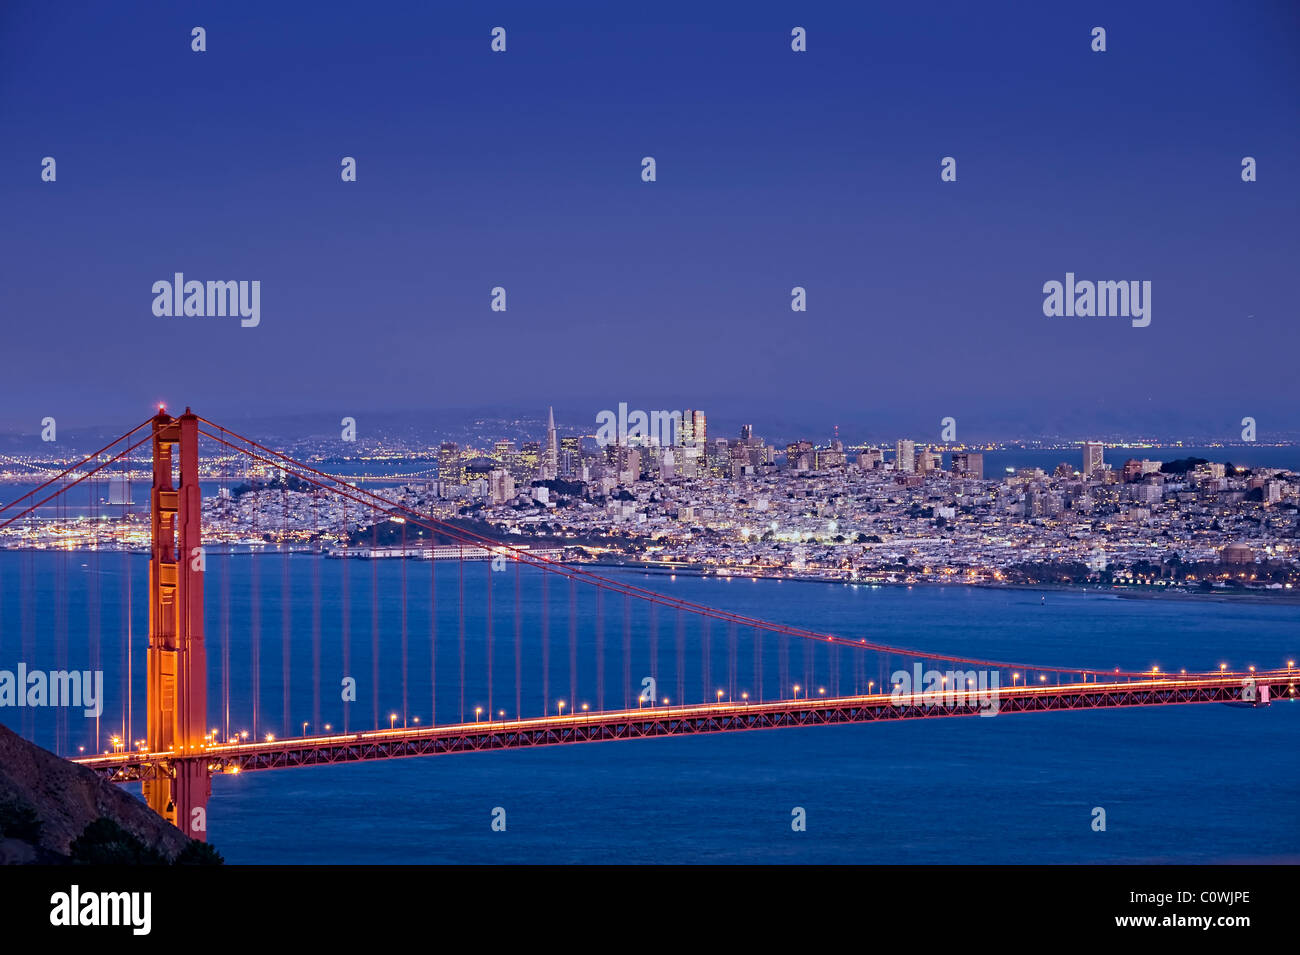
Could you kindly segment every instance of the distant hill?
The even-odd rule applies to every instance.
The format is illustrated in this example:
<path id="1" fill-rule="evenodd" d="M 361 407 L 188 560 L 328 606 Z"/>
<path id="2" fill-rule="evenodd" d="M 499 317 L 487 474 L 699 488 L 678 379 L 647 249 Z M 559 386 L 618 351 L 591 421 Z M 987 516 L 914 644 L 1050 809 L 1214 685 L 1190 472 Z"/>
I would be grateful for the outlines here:
<path id="1" fill-rule="evenodd" d="M 195 843 L 135 797 L 87 769 L 56 756 L 0 725 L 0 864 L 54 864 L 81 861 L 165 863 L 175 861 L 217 861 L 219 857 Z"/>

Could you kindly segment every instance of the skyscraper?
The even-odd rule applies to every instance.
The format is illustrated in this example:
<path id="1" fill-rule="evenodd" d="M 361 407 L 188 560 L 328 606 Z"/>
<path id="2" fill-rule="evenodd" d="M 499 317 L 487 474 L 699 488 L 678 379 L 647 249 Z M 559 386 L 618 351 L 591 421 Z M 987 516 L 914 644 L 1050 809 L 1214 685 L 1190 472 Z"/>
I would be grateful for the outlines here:
<path id="1" fill-rule="evenodd" d="M 1083 444 L 1083 474 L 1085 478 L 1092 478 L 1098 476 L 1104 466 L 1103 455 L 1103 446 L 1101 442 L 1089 441 Z"/>
<path id="2" fill-rule="evenodd" d="M 559 450 L 557 434 L 554 419 L 553 408 L 548 408 L 548 422 L 544 453 L 539 471 L 540 476 L 542 480 L 553 480 L 558 477 L 559 469 Z"/>
<path id="3" fill-rule="evenodd" d="M 571 478 L 580 474 L 581 464 L 581 438 L 575 435 L 571 435 L 560 439 L 560 475 L 567 478 Z"/>
<path id="4" fill-rule="evenodd" d="M 453 442 L 446 442 L 440 445 L 438 456 L 438 474 L 439 480 L 455 485 L 461 485 L 465 483 L 463 463 L 459 446 Z"/>
<path id="5" fill-rule="evenodd" d="M 544 459 L 539 442 L 531 441 L 522 444 L 517 455 L 518 468 L 525 481 L 532 480 L 534 476 L 538 475 L 544 463 Z"/>
<path id="6" fill-rule="evenodd" d="M 902 439 L 897 442 L 896 449 L 895 470 L 911 472 L 915 472 L 915 441 Z"/>
<path id="7" fill-rule="evenodd" d="M 492 457 L 504 467 L 510 468 L 514 462 L 516 450 L 514 441 L 506 439 L 495 441 Z"/>
<path id="8" fill-rule="evenodd" d="M 490 501 L 495 505 L 503 504 L 513 498 L 515 493 L 515 486 L 513 478 L 507 470 L 498 468 L 491 471 L 488 476 Z"/>

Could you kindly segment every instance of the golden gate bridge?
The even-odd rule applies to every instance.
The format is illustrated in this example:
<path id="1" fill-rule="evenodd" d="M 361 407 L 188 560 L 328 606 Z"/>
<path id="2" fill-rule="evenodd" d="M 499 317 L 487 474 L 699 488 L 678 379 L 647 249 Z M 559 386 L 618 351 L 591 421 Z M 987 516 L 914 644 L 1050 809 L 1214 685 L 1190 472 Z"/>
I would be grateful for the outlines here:
<path id="1" fill-rule="evenodd" d="M 134 636 L 129 568 L 124 574 L 120 727 L 107 751 L 64 753 L 113 782 L 140 782 L 148 805 L 196 839 L 204 839 L 212 777 L 224 774 L 462 752 L 853 723 L 990 715 L 990 691 L 998 714 L 1205 703 L 1263 704 L 1296 695 L 1292 660 L 1283 668 L 1200 672 L 1038 665 L 916 650 L 767 620 L 674 597 L 421 512 L 411 503 L 360 488 L 189 411 L 174 417 L 161 408 L 158 413 L 0 509 L 0 532 L 27 523 L 32 541 L 47 523 L 73 520 L 58 509 L 74 488 L 88 483 L 90 515 L 76 545 L 93 554 L 123 540 L 95 491 L 96 483 L 131 468 L 132 454 L 148 445 L 152 468 L 148 522 L 147 632 Z M 204 593 L 212 555 L 204 542 L 200 440 L 224 455 L 285 477 L 253 492 L 280 499 L 280 524 L 263 527 L 255 513 L 252 533 L 279 536 L 281 667 L 263 667 L 262 579 L 255 558 L 246 593 L 232 595 L 228 567 L 217 594 Z M 356 651 L 358 584 L 346 559 L 326 581 L 316 560 L 306 581 L 290 568 L 291 540 L 304 537 L 320 553 L 380 546 L 380 529 L 400 551 L 457 548 L 457 560 L 430 561 L 414 575 L 404 561 L 370 561 L 368 654 Z M 72 641 L 64 578 L 49 593 L 61 663 Z M 84 602 L 91 662 L 98 663 L 105 615 L 91 593 Z M 134 738 L 135 643 L 144 647 L 144 738 Z M 896 673 L 946 667 L 936 689 L 905 686 Z M 30 580 L 19 584 L 29 624 L 41 605 Z M 295 654 L 296 636 L 305 617 L 311 634 L 310 653 Z M 26 626 L 23 652 L 33 656 L 35 626 Z M 209 643 L 219 664 L 219 680 L 209 681 Z M 68 750 L 65 719 L 56 733 L 56 750 Z M 371 727 L 354 727 L 368 697 Z M 401 564 L 384 573 L 386 592 L 380 595 L 380 564 Z M 268 689 L 281 705 L 265 706 Z M 333 706 L 339 724 L 324 721 Z"/>

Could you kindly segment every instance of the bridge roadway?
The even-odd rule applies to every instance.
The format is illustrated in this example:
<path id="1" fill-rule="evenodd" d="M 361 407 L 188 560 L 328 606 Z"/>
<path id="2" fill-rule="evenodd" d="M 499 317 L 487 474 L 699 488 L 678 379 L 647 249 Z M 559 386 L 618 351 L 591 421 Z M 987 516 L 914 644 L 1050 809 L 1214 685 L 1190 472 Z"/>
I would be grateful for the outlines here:
<path id="1" fill-rule="evenodd" d="M 230 773 L 464 752 L 778 728 L 978 715 L 986 705 L 973 690 L 968 699 L 935 702 L 924 693 L 895 696 L 880 694 L 758 702 L 726 702 L 577 713 L 528 719 L 484 721 L 429 727 L 409 727 L 322 736 L 307 736 L 204 746 L 192 753 L 123 752 L 72 759 L 116 783 L 172 776 L 177 760 L 203 759 L 210 774 Z M 1203 703 L 1243 703 L 1243 673 L 1221 673 L 1145 679 L 1112 683 L 1046 684 L 997 688 L 997 714 Z M 1287 669 L 1249 674 L 1259 688 L 1268 687 L 1270 702 L 1295 701 L 1298 671 Z"/>

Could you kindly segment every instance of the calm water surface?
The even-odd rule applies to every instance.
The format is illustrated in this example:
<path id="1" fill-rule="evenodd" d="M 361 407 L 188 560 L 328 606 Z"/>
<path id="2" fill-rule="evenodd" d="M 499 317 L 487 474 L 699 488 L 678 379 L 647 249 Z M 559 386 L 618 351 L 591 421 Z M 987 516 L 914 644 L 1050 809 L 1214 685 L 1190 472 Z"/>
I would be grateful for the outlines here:
<path id="1" fill-rule="evenodd" d="M 808 728 L 474 754 L 219 777 L 209 806 L 210 837 L 231 863 L 551 862 L 1098 862 L 1300 860 L 1300 703 L 1254 710 L 1215 705 Z M 284 722 L 342 719 L 337 688 L 345 641 L 362 696 L 349 715 L 355 730 L 402 709 L 400 575 L 407 572 L 407 717 L 430 713 L 428 633 L 437 619 L 438 720 L 455 720 L 459 708 L 457 567 L 232 556 L 209 561 L 210 718 L 224 730 L 227 695 L 237 732 L 258 700 L 257 732 L 285 733 Z M 1123 599 L 1110 596 L 957 588 L 872 588 L 791 582 L 628 576 L 638 584 L 711 605 L 827 631 L 932 650 L 1063 665 L 1161 669 L 1276 666 L 1297 655 L 1300 607 L 1282 604 Z M 100 740 L 123 723 L 125 691 L 121 594 L 129 577 L 136 596 L 132 646 L 142 647 L 144 561 L 139 558 L 0 554 L 0 668 L 87 664 L 96 653 L 109 684 Z M 514 575 L 491 575 L 481 563 L 466 570 L 467 711 L 486 702 L 486 587 L 493 580 L 493 704 L 514 711 Z M 534 652 L 542 629 L 540 581 L 522 577 L 525 716 L 570 695 L 568 588 L 552 584 L 547 594 L 550 664 L 545 684 Z M 622 603 L 578 601 L 574 632 L 580 655 L 578 697 L 622 705 Z M 676 694 L 676 620 L 637 613 L 630 621 L 634 680 L 654 668 L 664 693 Z M 6 711 L 4 721 L 65 752 L 94 742 L 94 720 Z M 729 673 L 726 625 L 714 624 L 710 636 L 711 682 L 738 690 L 756 685 L 748 636 L 738 633 L 738 672 Z M 817 647 L 812 679 L 850 690 L 860 673 Z M 783 671 L 778 646 L 763 644 L 763 684 L 773 693 Z M 380 621 L 380 705 L 373 700 L 370 632 Z M 133 654 L 134 736 L 140 732 L 142 653 Z M 787 647 L 785 678 L 798 679 L 807 664 L 801 645 Z M 686 661 L 699 661 L 703 633 L 689 625 L 682 633 Z M 286 632 L 291 659 L 288 715 L 281 681 Z M 688 699 L 705 691 L 696 665 L 683 690 Z M 321 644 L 321 680 L 307 675 L 316 639 Z M 489 830 L 493 808 L 507 810 L 507 832 Z M 790 831 L 792 808 L 806 810 L 807 832 Z M 1094 806 L 1106 809 L 1106 832 L 1090 829 Z M 596 641 L 605 645 L 605 680 L 594 669 Z M 436 573 L 437 614 L 430 614 L 429 574 Z M 879 660 L 864 677 L 903 662 Z M 219 675 L 224 655 L 231 661 L 225 686 Z M 254 695 L 253 646 L 261 668 Z M 645 648 L 656 633 L 657 664 Z"/>

